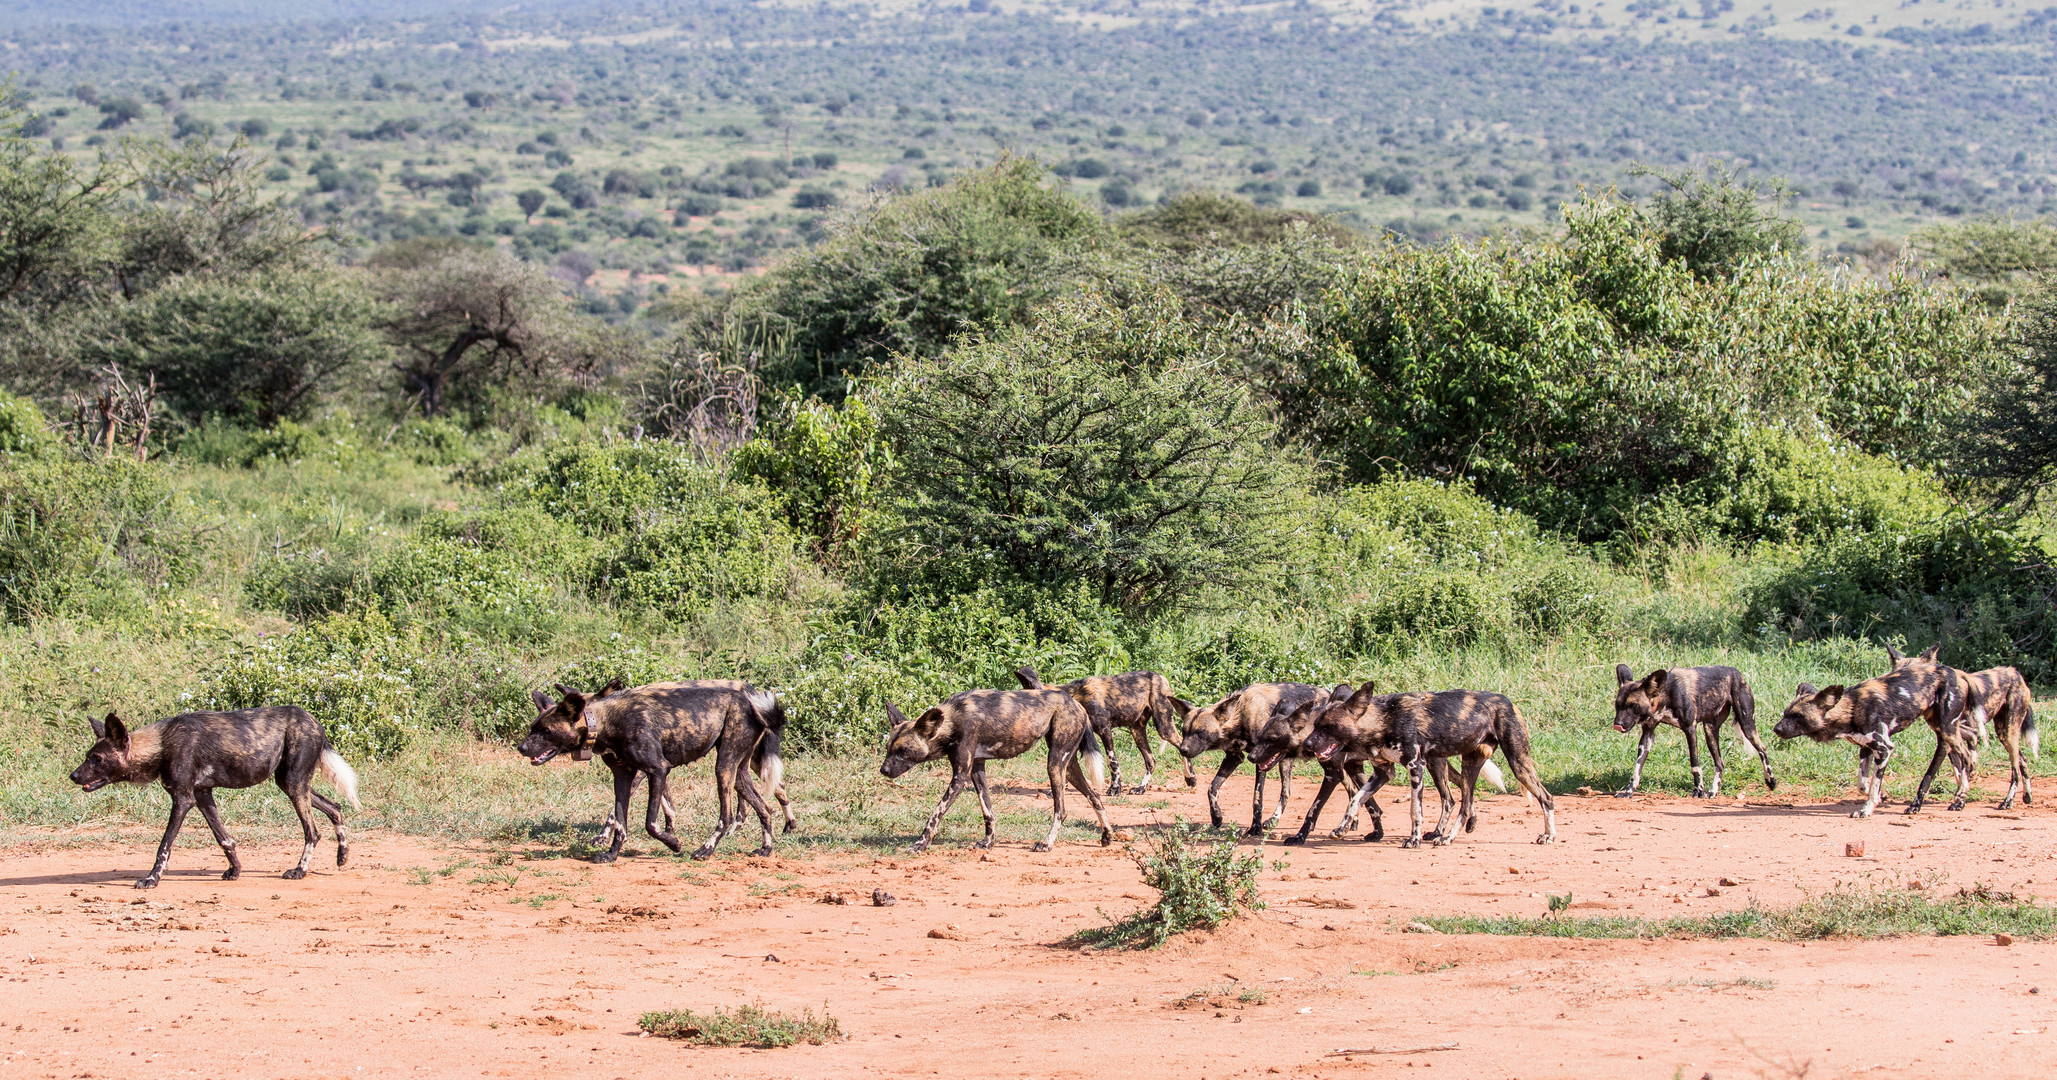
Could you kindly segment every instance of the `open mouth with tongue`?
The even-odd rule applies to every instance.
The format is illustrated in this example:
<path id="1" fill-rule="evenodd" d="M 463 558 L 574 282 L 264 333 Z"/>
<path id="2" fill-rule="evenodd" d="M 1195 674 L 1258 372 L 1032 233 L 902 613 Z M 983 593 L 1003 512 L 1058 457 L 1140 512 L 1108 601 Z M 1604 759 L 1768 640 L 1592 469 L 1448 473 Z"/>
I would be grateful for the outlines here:
<path id="1" fill-rule="evenodd" d="M 90 781 L 85 782 L 80 785 L 82 792 L 89 793 L 96 791 L 106 786 L 110 782 L 106 779 L 102 778 L 98 778 Z"/>
<path id="2" fill-rule="evenodd" d="M 531 764 L 539 766 L 544 764 L 558 755 L 559 750 L 555 748 L 548 748 L 530 758 Z"/>

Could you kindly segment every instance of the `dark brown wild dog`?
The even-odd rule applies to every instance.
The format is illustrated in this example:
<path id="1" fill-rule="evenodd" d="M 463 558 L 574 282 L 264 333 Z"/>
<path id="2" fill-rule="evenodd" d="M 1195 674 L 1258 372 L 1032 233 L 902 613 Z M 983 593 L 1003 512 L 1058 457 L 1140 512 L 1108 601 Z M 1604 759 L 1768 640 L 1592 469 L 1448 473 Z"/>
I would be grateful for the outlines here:
<path id="1" fill-rule="evenodd" d="M 1865 801 L 1851 817 L 1869 817 L 1884 798 L 1884 775 L 1895 747 L 1892 738 L 1919 719 L 1926 720 L 1936 735 L 1936 753 L 1906 812 L 1917 813 L 1925 802 L 1926 790 L 1947 753 L 1957 774 L 1958 789 L 1949 808 L 1962 810 L 1977 760 L 1970 743 L 1976 736 L 1965 716 L 1963 689 L 1955 671 L 1934 661 L 1933 650 L 1911 660 L 1888 648 L 1896 666 L 1886 674 L 1848 687 L 1834 685 L 1821 689 L 1801 682 L 1773 732 L 1782 740 L 1803 737 L 1819 743 L 1843 739 L 1859 747 L 1857 766 L 1859 787 L 1865 792 Z"/>
<path id="2" fill-rule="evenodd" d="M 1554 842 L 1554 801 L 1537 774 L 1526 726 L 1512 702 L 1500 694 L 1465 690 L 1352 696 L 1349 708 L 1324 710 L 1306 744 L 1323 761 L 1345 754 L 1403 766 L 1410 772 L 1412 825 L 1405 847 L 1417 847 L 1422 841 L 1422 796 L 1424 771 L 1437 778 L 1442 810 L 1436 830 L 1427 838 L 1442 846 L 1455 839 L 1449 826 L 1453 805 L 1444 781 L 1451 757 L 1462 757 L 1461 788 L 1463 828 L 1468 832 L 1476 827 L 1476 784 L 1482 770 L 1496 750 L 1504 754 L 1517 780 L 1544 812 L 1545 830 L 1535 841 L 1539 844 Z M 1368 799 L 1377 782 L 1360 787 L 1357 800 Z"/>
<path id="3" fill-rule="evenodd" d="M 765 743 L 752 758 L 752 768 L 758 772 L 757 783 L 761 791 L 775 798 L 782 808 L 783 832 L 790 833 L 796 829 L 797 822 L 783 779 L 783 767 L 779 743 L 786 720 L 783 704 L 774 693 L 758 688 L 743 680 L 698 679 L 645 685 L 645 690 L 714 688 L 736 690 L 745 693 L 765 723 Z M 546 699 L 538 691 L 531 691 L 541 709 Z M 617 692 L 623 687 L 618 679 L 609 685 Z"/>
<path id="4" fill-rule="evenodd" d="M 1724 768 L 1719 739 L 1722 721 L 1733 715 L 1739 734 L 1759 755 L 1767 788 L 1775 790 L 1777 785 L 1769 753 L 1756 732 L 1754 695 L 1740 670 L 1724 666 L 1658 669 L 1638 680 L 1627 664 L 1618 665 L 1614 727 L 1619 733 L 1642 728 L 1629 786 L 1615 793 L 1619 797 L 1631 796 L 1639 789 L 1643 769 L 1660 725 L 1676 726 L 1684 735 L 1695 798 L 1720 795 Z M 1696 726 L 1705 741 L 1712 768 L 1712 784 L 1705 782 L 1695 739 Z"/>
<path id="5" fill-rule="evenodd" d="M 1053 803 L 1053 818 L 1048 835 L 1033 847 L 1038 852 L 1052 849 L 1065 818 L 1063 786 L 1066 777 L 1088 799 L 1102 828 L 1102 847 L 1112 842 L 1112 833 L 1101 797 L 1080 768 L 1079 754 L 1099 755 L 1086 712 L 1072 696 L 1060 689 L 1010 691 L 980 690 L 959 692 L 910 721 L 889 701 L 885 707 L 891 723 L 881 774 L 895 780 L 914 766 L 942 757 L 951 760 L 952 776 L 938 804 L 911 850 L 920 853 L 930 844 L 951 804 L 968 785 L 974 788 L 980 803 L 985 835 L 973 848 L 989 848 L 994 841 L 994 817 L 984 763 L 1021 756 L 1040 739 L 1047 748 L 1047 769 Z"/>
<path id="6" fill-rule="evenodd" d="M 228 861 L 223 880 L 235 880 L 242 872 L 236 842 L 224 828 L 213 795 L 214 788 L 246 789 L 273 777 L 292 805 L 303 829 L 304 845 L 298 865 L 282 874 L 287 879 L 304 879 L 319 839 L 309 805 L 330 819 L 337 832 L 337 866 L 347 863 L 349 843 L 338 804 L 312 789 L 311 780 L 319 772 L 354 808 L 359 807 L 355 772 L 329 743 L 322 726 L 300 707 L 278 706 L 227 712 L 187 712 L 131 732 L 114 712 L 103 721 L 90 721 L 96 740 L 70 779 L 88 793 L 115 782 L 142 784 L 160 780 L 172 799 L 170 815 L 152 870 L 134 886 L 149 889 L 160 881 L 186 816 L 197 805 Z"/>
<path id="7" fill-rule="evenodd" d="M 711 856 L 720 842 L 740 825 L 743 803 L 756 812 L 764 832 L 758 855 L 770 854 L 773 838 L 768 810 L 750 778 L 751 765 L 768 778 L 780 777 L 777 734 L 755 707 L 749 694 L 734 689 L 657 684 L 624 690 L 611 685 L 591 698 L 557 685 L 561 698 L 552 704 L 545 695 L 535 695 L 539 713 L 516 750 L 539 766 L 562 754 L 599 755 L 613 773 L 615 798 L 604 837 L 611 833 L 611 845 L 593 860 L 604 864 L 618 858 L 626 837 L 625 824 L 637 777 L 647 777 L 649 792 L 645 831 L 676 853 L 683 849 L 673 830 L 667 778 L 672 768 L 693 763 L 713 750 L 719 821 L 709 840 L 692 854 L 698 860 Z"/>
<path id="8" fill-rule="evenodd" d="M 1167 679 L 1155 672 L 1131 672 L 1113 676 L 1090 676 L 1060 686 L 1084 707 L 1106 752 L 1108 764 L 1107 793 L 1120 792 L 1119 763 L 1112 741 L 1112 731 L 1123 729 L 1130 731 L 1143 762 L 1143 780 L 1130 790 L 1131 794 L 1147 793 L 1154 773 L 1153 731 L 1167 743 L 1177 744 L 1178 738 L 1172 719 L 1176 709 Z M 1025 689 L 1045 689 L 1033 667 L 1025 665 L 1016 669 L 1015 675 Z M 1191 763 L 1182 759 L 1187 787 L 1196 787 L 1196 778 Z"/>
<path id="9" fill-rule="evenodd" d="M 1376 695 L 1373 681 L 1367 681 L 1354 690 L 1346 684 L 1332 689 L 1326 702 L 1310 701 L 1286 717 L 1275 717 L 1267 726 L 1252 757 L 1256 762 L 1267 762 L 1277 743 L 1284 742 L 1299 756 L 1317 758 L 1324 771 L 1324 780 L 1298 833 L 1283 842 L 1289 845 L 1304 844 L 1337 786 L 1342 785 L 1352 794 L 1345 817 L 1329 835 L 1339 839 L 1355 828 L 1358 802 L 1354 790 L 1366 782 L 1362 772 L 1364 757 L 1344 756 L 1341 776 L 1335 769 L 1336 756 L 1321 761 L 1305 743 L 1326 710 L 1348 710 L 1355 713 L 1383 707 L 1400 694 Z M 1376 791 L 1392 780 L 1393 762 L 1375 760 L 1370 792 L 1364 794 L 1361 804 L 1371 811 L 1371 830 L 1365 838 L 1374 842 L 1383 838 L 1382 810 L 1375 797 Z M 1504 794 L 1508 789 L 1499 769 L 1489 759 L 1481 767 L 1481 775 Z M 1430 768 L 1440 795 L 1446 791 L 1447 769 Z"/>
<path id="10" fill-rule="evenodd" d="M 1221 786 L 1246 759 L 1255 740 L 1274 715 L 1291 712 L 1311 700 L 1326 700 L 1330 691 L 1302 683 L 1261 683 L 1248 685 L 1207 706 L 1198 708 L 1174 697 L 1173 704 L 1183 715 L 1179 751 L 1188 760 L 1218 748 L 1224 756 L 1207 793 L 1212 827 L 1220 828 L 1223 821 L 1218 799 Z M 1279 806 L 1268 823 L 1263 815 L 1265 768 L 1257 768 L 1253 797 L 1253 814 L 1249 835 L 1262 834 L 1284 814 L 1289 763 L 1280 765 L 1281 795 Z"/>

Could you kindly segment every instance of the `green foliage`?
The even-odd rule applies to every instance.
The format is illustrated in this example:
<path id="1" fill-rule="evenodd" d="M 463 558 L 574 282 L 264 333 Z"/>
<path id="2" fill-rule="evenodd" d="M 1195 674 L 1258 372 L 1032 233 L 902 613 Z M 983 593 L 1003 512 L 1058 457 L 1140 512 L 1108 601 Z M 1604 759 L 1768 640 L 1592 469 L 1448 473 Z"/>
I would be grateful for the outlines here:
<path id="1" fill-rule="evenodd" d="M 877 362 L 902 353 L 932 358 L 960 336 L 1023 324 L 1034 310 L 1062 289 L 1084 247 L 1105 237 L 1098 215 L 1073 198 L 1046 185 L 1046 171 L 1028 158 L 1006 157 L 989 168 L 966 172 L 944 187 L 897 199 L 883 200 L 834 224 L 829 239 L 814 251 L 777 268 L 760 292 L 744 301 L 790 326 L 792 350 L 767 372 L 775 381 L 835 390 Z"/>
<path id="2" fill-rule="evenodd" d="M 1730 277 L 1748 263 L 1797 255 L 1803 251 L 1803 224 L 1782 214 L 1783 207 L 1792 197 L 1781 180 L 1764 187 L 1748 179 L 1735 167 L 1717 163 L 1702 172 L 1665 170 L 1639 165 L 1631 174 L 1657 177 L 1665 186 L 1642 210 L 1666 260 L 1679 260 L 1698 278 Z"/>
<path id="3" fill-rule="evenodd" d="M 649 1034 L 702 1046 L 780 1048 L 803 1043 L 821 1045 L 846 1038 L 837 1020 L 825 1013 L 818 1020 L 810 1008 L 797 1015 L 768 1011 L 755 1004 L 745 1004 L 732 1010 L 719 1006 L 706 1013 L 683 1010 L 648 1012 L 639 1017 L 638 1026 Z"/>
<path id="4" fill-rule="evenodd" d="M 1907 243 L 1947 277 L 1966 286 L 1991 305 L 1999 308 L 2032 292 L 2037 275 L 2057 268 L 2057 219 L 2042 217 L 2021 221 L 2008 217 L 1991 216 L 1955 224 L 1932 224 L 1916 230 Z"/>
<path id="5" fill-rule="evenodd" d="M 262 637 L 235 650 L 209 675 L 199 703 L 202 707 L 227 710 L 274 705 L 299 705 L 321 722 L 331 742 L 348 757 L 387 758 L 400 752 L 419 731 L 421 711 L 413 676 L 425 663 L 419 651 L 381 613 L 374 611 L 332 615 L 289 634 Z"/>
<path id="6" fill-rule="evenodd" d="M 2004 503 L 2032 506 L 2057 476 L 2057 277 L 2045 278 L 2020 306 L 2018 321 L 2021 348 L 2018 362 L 1982 382 L 1966 423 L 1960 426 L 1958 443 L 1952 456 L 1965 473 L 1985 486 Z"/>
<path id="7" fill-rule="evenodd" d="M 1546 525 L 1592 541 L 1616 536 L 1657 506 L 1699 508 L 1724 497 L 1753 426 L 1825 431 L 1864 450 L 1909 459 L 1933 458 L 1965 407 L 1970 381 L 2002 364 L 2000 326 L 1976 306 L 1897 276 L 1882 283 L 1841 281 L 1793 262 L 1757 262 L 1730 277 L 1702 281 L 1662 255 L 1659 241 L 1627 207 L 1604 201 L 1569 208 L 1563 240 L 1490 241 L 1431 249 L 1387 244 L 1354 263 L 1298 329 L 1274 342 L 1281 367 L 1279 391 L 1294 425 L 1357 478 L 1394 472 L 1467 477 L 1491 500 L 1526 510 Z"/>
<path id="8" fill-rule="evenodd" d="M 894 450 L 892 543 L 940 577 L 973 583 L 1000 576 L 1046 585 L 1088 580 L 1102 603 L 1141 613 L 1176 607 L 1204 588 L 1249 589 L 1286 563 L 1293 540 L 1275 525 L 1301 496 L 1303 469 L 1273 445 L 1274 424 L 1224 372 L 1221 343 L 1180 318 L 1168 297 L 1122 309 L 1090 296 L 1057 303 L 1034 328 L 1006 331 L 931 360 L 910 359 L 880 389 L 881 431 Z"/>
<path id="9" fill-rule="evenodd" d="M 387 354 L 373 327 L 380 308 L 352 281 L 327 272 L 228 279 L 206 277 L 179 279 L 120 309 L 104 335 L 88 339 L 81 356 L 95 367 L 113 363 L 135 373 L 151 375 L 168 403 L 191 421 L 214 415 L 243 419 L 269 429 L 283 419 L 303 419 L 327 391 L 354 377 L 361 378 Z"/>
<path id="10" fill-rule="evenodd" d="M 1219 841 L 1201 852 L 1190 840 L 1185 825 L 1181 822 L 1146 832 L 1141 848 L 1131 844 L 1129 853 L 1141 868 L 1144 884 L 1161 892 L 1158 904 L 1103 927 L 1081 931 L 1068 940 L 1077 945 L 1102 948 L 1155 948 L 1188 930 L 1217 928 L 1247 910 L 1261 910 L 1266 906 L 1257 893 L 1256 878 L 1264 863 L 1260 852 L 1239 855 L 1237 844 Z"/>
<path id="11" fill-rule="evenodd" d="M 1329 218 L 1313 213 L 1261 207 L 1247 201 L 1209 191 L 1190 191 L 1177 194 L 1158 206 L 1124 215 L 1114 223 L 1118 235 L 1127 241 L 1159 253 L 1169 252 L 1183 254 L 1222 247 L 1257 247 L 1276 243 L 1302 230 L 1339 247 L 1356 238 L 1348 229 Z"/>
<path id="12" fill-rule="evenodd" d="M 58 450 L 58 441 L 41 411 L 33 402 L 0 389 L 0 460 L 13 457 L 41 458 L 50 456 Z"/>
<path id="13" fill-rule="evenodd" d="M 849 397 L 839 406 L 795 395 L 783 399 L 772 419 L 760 427 L 756 438 L 738 447 L 731 455 L 730 467 L 737 475 L 757 478 L 783 505 L 786 521 L 796 531 L 809 537 L 817 557 L 830 566 L 839 564 L 846 549 L 858 540 L 875 508 L 878 480 L 890 468 L 890 456 L 878 437 L 878 422 L 869 404 L 861 397 Z"/>
<path id="14" fill-rule="evenodd" d="M 36 459 L 15 455 L 0 459 L 0 616 L 10 621 L 66 613 L 110 614 L 139 602 L 145 589 L 190 582 L 200 566 L 203 543 L 186 503 L 174 494 L 161 466 L 114 457 L 103 460 Z"/>

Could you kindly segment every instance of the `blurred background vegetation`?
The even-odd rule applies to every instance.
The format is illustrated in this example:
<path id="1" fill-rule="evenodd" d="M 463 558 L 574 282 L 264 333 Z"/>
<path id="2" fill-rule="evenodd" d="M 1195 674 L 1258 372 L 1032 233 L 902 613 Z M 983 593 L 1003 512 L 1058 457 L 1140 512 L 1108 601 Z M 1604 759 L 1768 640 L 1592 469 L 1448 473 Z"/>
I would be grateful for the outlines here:
<path id="1" fill-rule="evenodd" d="M 367 768 L 372 820 L 403 828 L 537 827 L 598 812 L 587 772 L 522 770 L 492 749 L 526 726 L 532 686 L 740 675 L 782 692 L 818 814 L 870 821 L 864 778 L 888 700 L 913 708 L 1032 664 L 1048 679 L 1150 667 L 1195 701 L 1262 679 L 1504 691 L 1527 711 L 1553 788 L 1618 787 L 1631 750 L 1609 730 L 1614 665 L 1733 663 L 1753 679 L 1766 728 L 1794 687 L 1877 674 L 1887 642 L 2057 685 L 2057 583 L 2044 487 L 2057 463 L 2057 251 L 2038 181 L 1962 181 L 2048 168 L 1998 132 L 1936 205 L 1855 165 L 1857 141 L 1780 173 L 1697 159 L 1670 127 L 1585 147 L 1404 126 L 1360 101 L 1313 124 L 1291 102 L 1374 76 L 1347 64 L 1323 91 L 1243 87 L 1252 60 L 1214 70 L 1222 97 L 1175 109 L 1171 69 L 1101 54 L 1125 34 L 978 10 L 1015 36 L 923 41 L 957 57 L 920 84 L 906 64 L 844 86 L 889 46 L 855 25 L 840 63 L 798 46 L 645 53 L 642 45 L 478 44 L 489 24 L 452 15 L 359 51 L 310 52 L 334 27 L 256 22 L 180 24 L 141 68 L 133 29 L 27 26 L 0 162 L 0 745 L 0 822 L 21 828 L 145 814 L 147 792 L 84 799 L 62 783 L 90 713 L 300 702 Z M 1908 250 L 1858 260 L 1823 243 L 1800 188 L 1848 165 L 1860 199 L 1919 226 Z M 1226 157 L 1300 141 L 1382 173 L 1339 202 L 1311 163 L 1243 174 L 1310 177 L 1292 197 L 1232 179 Z M 1663 41 L 1601 43 L 1552 29 L 1423 45 L 1572 58 Z M 1794 49 L 1884 79 L 1847 44 L 1738 33 L 1728 58 Z M 1848 781 L 1846 752 L 1787 746 L 1780 773 L 1823 794 Z M 1193 51 L 1313 47 L 1227 18 L 1189 32 Z M 780 27 L 797 12 L 699 12 L 689 35 Z M 650 167 L 655 158 L 706 139 L 734 141 L 725 165 Z M 646 16 L 556 14 L 529 27 L 593 34 Z M 446 799 L 434 779 L 453 770 L 504 779 Z M 1894 48 L 1972 55 L 1986 44 L 1901 37 Z M 1523 171 L 1496 188 L 1478 181 L 1486 156 Z M 2019 53 L 2043 23 L 1987 31 Z M 1613 106 L 1602 64 L 1585 105 Z M 1653 785 L 1683 791 L 1683 767 L 1655 769 Z M 1907 161 L 1938 150 L 1899 128 Z M 884 134 L 909 145 L 876 172 Z M 973 67 L 1010 83 L 966 90 Z"/>

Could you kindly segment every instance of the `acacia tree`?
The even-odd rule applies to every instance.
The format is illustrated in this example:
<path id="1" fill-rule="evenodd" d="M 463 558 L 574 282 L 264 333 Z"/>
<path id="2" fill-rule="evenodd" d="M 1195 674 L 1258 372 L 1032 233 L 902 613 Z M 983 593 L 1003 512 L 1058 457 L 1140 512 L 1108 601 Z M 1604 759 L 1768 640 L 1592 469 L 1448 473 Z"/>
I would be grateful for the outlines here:
<path id="1" fill-rule="evenodd" d="M 994 567 L 1017 580 L 1050 587 L 1085 581 L 1103 602 L 1140 615 L 1174 607 L 1207 588 L 1244 589 L 1286 563 L 1292 540 L 1278 525 L 1304 489 L 1304 469 L 1274 446 L 1275 424 L 1241 384 L 1228 376 L 1221 342 L 1181 317 L 1179 302 L 1166 293 L 1120 308 L 1094 293 L 1053 305 L 1033 327 L 1006 330 L 935 357 L 906 360 L 880 388 L 880 428 L 895 456 L 890 492 L 896 513 L 891 540 L 935 558 L 940 574 L 967 582 L 989 576 Z"/>
<path id="2" fill-rule="evenodd" d="M 510 371 L 540 373 L 551 361 L 554 347 L 565 337 L 570 305 L 558 286 L 539 268 L 499 252 L 460 244 L 375 264 L 381 297 L 392 306 L 384 328 L 402 355 L 394 367 L 427 416 L 443 413 L 451 380 Z"/>
<path id="3" fill-rule="evenodd" d="M 1957 456 L 1963 474 L 1989 483 L 2000 501 L 2030 506 L 2057 477 L 2057 279 L 2046 277 L 2021 306 L 2019 360 L 2003 372 L 1989 379 L 1981 388 L 1968 424 L 1962 426 Z"/>

